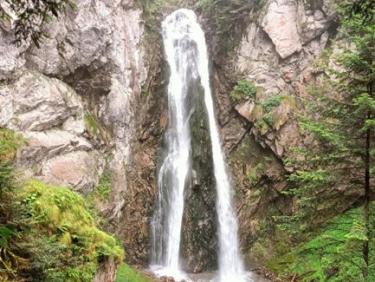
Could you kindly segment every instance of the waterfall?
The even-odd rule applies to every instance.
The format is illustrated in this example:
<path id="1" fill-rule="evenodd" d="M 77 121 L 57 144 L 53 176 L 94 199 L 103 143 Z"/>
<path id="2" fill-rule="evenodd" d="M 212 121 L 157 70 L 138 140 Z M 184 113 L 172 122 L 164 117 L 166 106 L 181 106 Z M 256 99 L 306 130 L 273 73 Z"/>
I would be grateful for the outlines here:
<path id="1" fill-rule="evenodd" d="M 170 75 L 168 89 L 169 121 L 169 127 L 166 134 L 167 152 L 158 173 L 158 198 L 157 207 L 152 224 L 153 241 L 152 258 L 156 274 L 172 276 L 177 280 L 182 280 L 184 276 L 180 268 L 179 258 L 181 229 L 184 205 L 184 190 L 188 177 L 191 172 L 191 140 L 189 124 L 189 112 L 187 98 L 189 83 L 193 80 L 199 78 L 204 91 L 204 100 L 208 119 L 217 194 L 216 206 L 218 219 L 219 259 L 219 268 L 216 280 L 222 282 L 234 282 L 248 281 L 239 250 L 237 219 L 231 202 L 232 194 L 230 180 L 225 166 L 225 162 L 215 117 L 209 77 L 209 63 L 204 33 L 199 24 L 193 11 L 185 9 L 180 9 L 167 16 L 162 24 L 163 38 L 166 56 L 170 69 Z"/>
<path id="2" fill-rule="evenodd" d="M 197 71 L 195 65 L 196 57 L 194 43 L 190 37 L 189 20 L 182 11 L 168 16 L 162 24 L 164 45 L 166 55 L 170 70 L 170 75 L 168 89 L 169 127 L 166 134 L 167 152 L 158 174 L 158 198 L 157 209 L 152 224 L 153 241 L 152 262 L 155 272 L 160 275 L 173 276 L 176 280 L 185 278 L 180 269 L 179 259 L 181 231 L 184 203 L 184 191 L 189 173 L 191 169 L 191 139 L 189 126 L 188 93 L 189 82 L 193 79 L 197 79 Z"/>

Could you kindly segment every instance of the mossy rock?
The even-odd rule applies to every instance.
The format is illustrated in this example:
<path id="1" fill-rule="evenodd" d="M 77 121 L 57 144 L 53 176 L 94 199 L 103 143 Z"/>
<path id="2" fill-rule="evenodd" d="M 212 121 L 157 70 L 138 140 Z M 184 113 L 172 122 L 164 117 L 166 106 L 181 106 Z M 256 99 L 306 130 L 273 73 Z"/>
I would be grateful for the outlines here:
<path id="1" fill-rule="evenodd" d="M 57 263 L 52 265 L 48 265 L 48 262 L 43 262 L 49 267 L 43 267 L 45 274 L 41 281 L 92 281 L 99 263 L 111 258 L 120 263 L 124 258 L 124 250 L 116 239 L 112 236 L 104 232 L 97 227 L 93 217 L 89 212 L 83 197 L 67 188 L 63 187 L 48 185 L 36 180 L 28 181 L 17 194 L 17 198 L 25 215 L 27 223 L 30 229 L 27 236 L 42 238 L 50 238 L 43 241 L 46 246 L 58 245 L 62 252 L 57 255 L 67 257 L 71 263 L 67 263 L 54 269 Z M 32 240 L 28 243 L 32 246 L 39 244 L 36 240 Z M 41 265 L 40 258 L 35 258 Z M 48 256 L 48 254 L 42 253 L 41 256 Z"/>
<path id="2" fill-rule="evenodd" d="M 111 139 L 111 135 L 101 123 L 98 118 L 94 115 L 90 113 L 86 113 L 84 116 L 85 127 L 87 131 L 92 138 L 97 138 L 104 141 L 104 142 L 108 144 L 109 143 Z"/>

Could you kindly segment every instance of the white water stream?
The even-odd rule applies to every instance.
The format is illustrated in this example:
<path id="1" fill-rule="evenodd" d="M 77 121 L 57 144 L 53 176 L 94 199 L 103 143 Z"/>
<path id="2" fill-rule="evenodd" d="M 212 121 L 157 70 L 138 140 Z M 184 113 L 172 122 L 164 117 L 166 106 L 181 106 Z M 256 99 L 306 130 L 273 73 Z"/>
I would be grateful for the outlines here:
<path id="1" fill-rule="evenodd" d="M 218 219 L 218 228 L 219 250 L 218 257 L 219 267 L 215 281 L 224 282 L 233 282 L 252 281 L 244 269 L 239 249 L 237 220 L 232 204 L 232 194 L 230 180 L 225 166 L 225 162 L 215 117 L 209 77 L 209 63 L 204 33 L 199 24 L 193 11 L 185 9 L 180 9 L 167 16 L 162 25 L 164 46 L 167 59 L 170 69 L 170 74 L 168 90 L 169 118 L 169 126 L 166 137 L 167 153 L 158 174 L 158 187 L 159 191 L 157 207 L 152 224 L 153 239 L 152 260 L 152 269 L 159 276 L 171 276 L 178 280 L 187 279 L 180 266 L 180 247 L 181 229 L 184 205 L 184 190 L 188 176 L 191 171 L 191 140 L 189 124 L 189 113 L 187 107 L 187 99 L 189 84 L 193 79 L 199 78 L 204 91 L 204 98 L 208 119 L 217 194 L 216 206 Z"/>

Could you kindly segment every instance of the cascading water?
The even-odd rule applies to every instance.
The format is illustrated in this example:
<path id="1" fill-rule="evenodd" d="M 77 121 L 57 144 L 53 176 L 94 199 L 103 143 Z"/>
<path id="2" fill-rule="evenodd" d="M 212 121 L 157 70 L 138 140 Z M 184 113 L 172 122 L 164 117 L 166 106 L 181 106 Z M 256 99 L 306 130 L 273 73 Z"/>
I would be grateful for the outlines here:
<path id="1" fill-rule="evenodd" d="M 159 191 L 157 207 L 152 224 L 153 239 L 152 262 L 157 274 L 173 276 L 176 280 L 184 279 L 179 263 L 180 240 L 184 203 L 184 190 L 191 167 L 191 141 L 189 125 L 189 114 L 187 99 L 189 84 L 192 80 L 199 78 L 204 91 L 204 99 L 208 118 L 217 193 L 217 213 L 219 225 L 218 230 L 219 248 L 219 270 L 216 280 L 222 282 L 238 282 L 250 280 L 244 270 L 243 263 L 241 259 L 237 235 L 238 227 L 234 211 L 231 202 L 232 195 L 230 182 L 226 169 L 217 126 L 214 113 L 214 108 L 209 79 L 209 68 L 207 50 L 204 34 L 193 11 L 185 9 L 181 9 L 174 12 L 165 19 L 162 24 L 164 45 L 165 51 L 170 69 L 170 76 L 168 90 L 169 116 L 170 122 L 166 138 L 168 150 L 158 174 L 158 185 Z"/>
<path id="2" fill-rule="evenodd" d="M 167 152 L 158 174 L 158 187 L 159 191 L 157 209 L 152 224 L 153 240 L 152 267 L 157 274 L 171 276 L 177 279 L 185 278 L 180 270 L 179 259 L 181 231 L 184 203 L 184 191 L 191 166 L 191 141 L 189 123 L 189 111 L 187 105 L 189 82 L 197 77 L 197 71 L 195 65 L 194 42 L 190 37 L 189 23 L 190 19 L 181 11 L 168 16 L 162 24 L 164 44 L 165 51 L 170 69 L 170 76 L 168 88 L 169 126 L 166 136 Z"/>

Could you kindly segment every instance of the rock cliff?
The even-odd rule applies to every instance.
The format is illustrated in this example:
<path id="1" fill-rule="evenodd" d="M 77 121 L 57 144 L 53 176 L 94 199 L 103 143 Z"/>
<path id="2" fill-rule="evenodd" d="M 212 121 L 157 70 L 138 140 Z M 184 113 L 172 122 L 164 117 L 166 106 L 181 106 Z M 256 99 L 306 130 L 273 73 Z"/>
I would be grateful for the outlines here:
<path id="1" fill-rule="evenodd" d="M 26 177 L 35 177 L 54 184 L 64 184 L 85 195 L 94 191 L 103 173 L 110 172 L 112 187 L 108 200 L 98 201 L 98 206 L 108 221 L 107 228 L 116 233 L 124 242 L 128 262 L 147 266 L 149 255 L 149 225 L 153 210 L 156 187 L 156 173 L 162 138 L 167 122 L 167 115 L 165 90 L 167 69 L 164 61 L 158 25 L 164 15 L 175 8 L 183 6 L 195 9 L 207 31 L 212 63 L 212 82 L 221 134 L 236 191 L 236 202 L 240 225 L 241 244 L 250 265 L 256 262 L 262 265 L 263 259 L 258 241 L 267 239 L 272 254 L 272 217 L 286 214 L 293 209 L 293 201 L 281 193 L 287 186 L 286 175 L 296 168 L 287 165 L 286 160 L 293 156 L 293 147 L 309 145 L 310 138 L 301 134 L 294 115 L 302 110 L 299 100 L 306 95 L 306 85 L 319 79 L 321 73 L 315 66 L 317 60 L 335 35 L 337 27 L 335 9 L 330 0 L 311 1 L 293 0 L 268 0 L 254 13 L 249 11 L 245 22 L 231 51 L 224 52 L 218 44 L 217 34 L 211 32 L 215 27 L 198 1 L 164 1 L 147 5 L 131 0 L 76 0 L 77 8 L 67 10 L 59 19 L 44 26 L 45 37 L 39 49 L 28 42 L 17 47 L 12 43 L 14 36 L 11 22 L 3 21 L 0 28 L 0 127 L 6 127 L 21 133 L 28 140 L 17 158 L 17 166 L 24 171 Z M 215 219 L 211 215 L 201 219 L 209 225 L 193 223 L 191 218 L 184 219 L 194 232 L 190 237 L 187 229 L 184 240 L 188 246 L 183 250 L 186 258 L 200 246 L 193 234 L 205 234 L 204 228 L 210 228 L 210 235 L 203 240 L 214 240 L 210 249 L 215 247 L 215 236 L 211 224 Z M 188 193 L 189 213 L 193 213 L 195 207 L 212 210 L 201 203 L 213 201 L 207 186 L 204 190 L 194 189 Z M 239 79 L 251 82 L 256 88 L 256 96 L 240 100 L 232 100 L 229 94 Z M 215 264 L 215 260 L 209 256 L 211 250 L 204 250 L 198 261 L 189 261 L 189 267 L 198 271 Z M 342 203 L 342 210 L 359 196 L 354 194 Z M 103 267 L 108 270 L 113 272 L 113 267 Z M 194 207 L 195 199 L 200 202 Z"/>
<path id="2" fill-rule="evenodd" d="M 111 172 L 112 188 L 109 198 L 104 202 L 98 203 L 99 207 L 110 223 L 119 221 L 124 204 L 124 195 L 127 190 L 126 168 L 129 162 L 131 143 L 133 139 L 138 106 L 137 100 L 141 92 L 141 86 L 147 74 L 144 64 L 141 42 L 144 27 L 142 12 L 133 1 L 104 1 L 78 0 L 75 9 L 69 8 L 58 19 L 44 26 L 43 43 L 39 49 L 29 42 L 24 42 L 20 47 L 14 44 L 14 26 L 11 20 L 2 20 L 0 31 L 0 104 L 0 126 L 10 128 L 22 134 L 28 142 L 19 153 L 17 164 L 26 177 L 34 177 L 50 183 L 66 185 L 84 194 L 88 194 L 95 189 L 104 170 Z M 102 269 L 114 272 L 115 268 L 109 266 Z M 116 232 L 117 225 L 107 227 Z M 114 277 L 113 273 L 108 275 L 110 282 Z"/>

